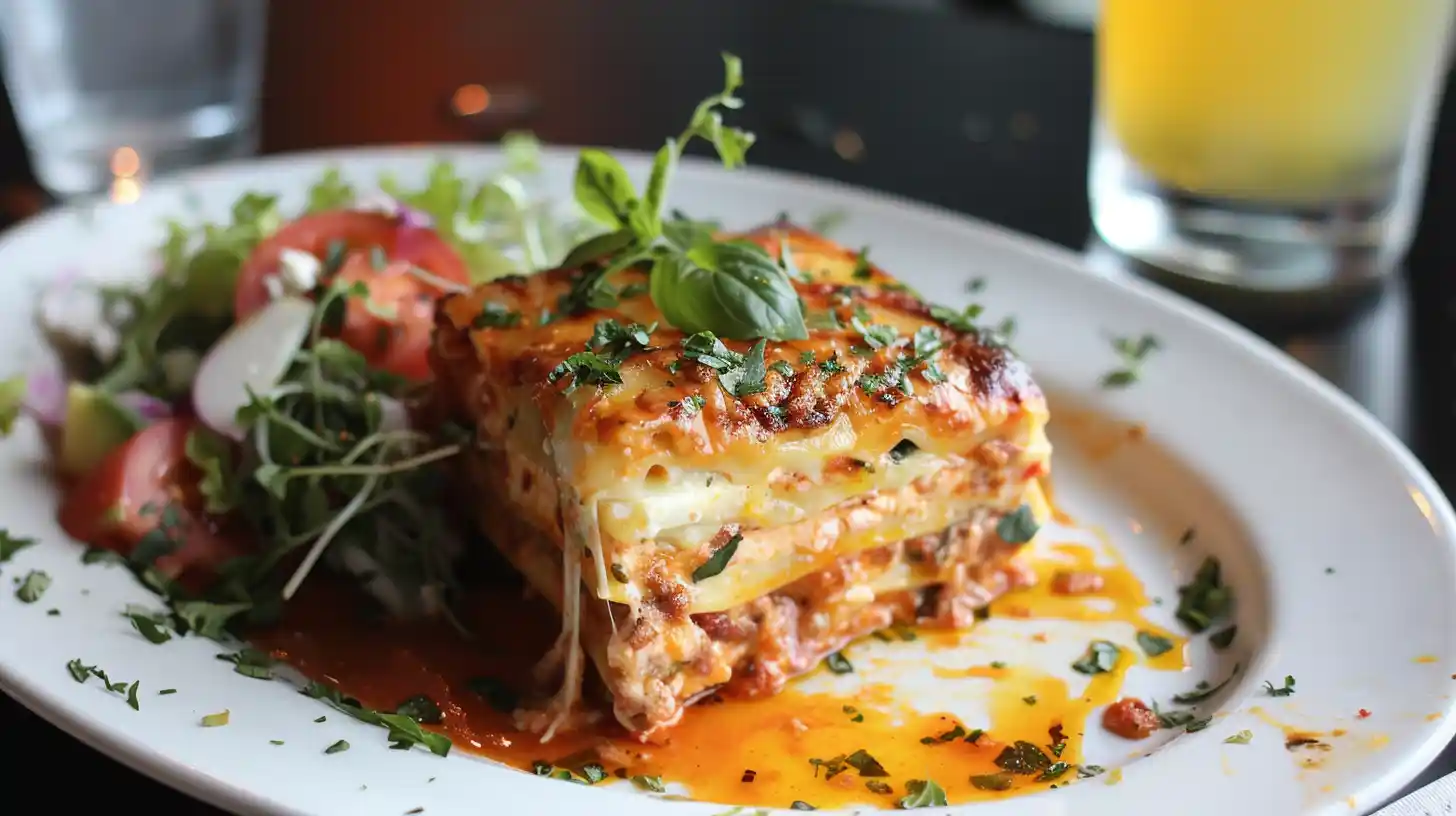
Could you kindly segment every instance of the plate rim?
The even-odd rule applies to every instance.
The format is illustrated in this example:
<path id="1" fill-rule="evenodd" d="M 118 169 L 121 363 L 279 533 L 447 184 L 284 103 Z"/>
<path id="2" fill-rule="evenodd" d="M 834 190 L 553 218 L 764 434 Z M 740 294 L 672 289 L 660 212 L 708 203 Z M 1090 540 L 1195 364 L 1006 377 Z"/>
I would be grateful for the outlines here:
<path id="1" fill-rule="evenodd" d="M 959 240 L 992 245 L 1035 263 L 1060 267 L 1060 274 L 1078 274 L 1099 280 L 1097 284 L 1141 300 L 1143 305 L 1210 328 L 1220 341 L 1262 360 L 1273 372 L 1333 408 L 1340 419 L 1377 444 L 1380 452 L 1428 498 L 1437 537 L 1456 555 L 1456 510 L 1434 477 L 1408 446 L 1357 401 L 1265 339 L 1210 308 L 1177 293 L 1131 275 L 1109 275 L 1094 270 L 1076 250 L 938 205 L 829 178 L 763 166 L 749 166 L 729 175 L 713 160 L 685 156 L 678 168 L 687 176 L 715 175 L 720 183 L 785 185 L 826 189 L 848 198 L 907 211 L 908 216 L 960 234 Z M 6 661 L 0 661 L 0 689 L 43 719 L 132 770 L 207 803 L 238 813 L 314 816 L 273 797 L 192 768 L 185 761 L 152 748 L 130 734 L 104 725 L 41 684 L 31 684 Z M 147 184 L 143 193 L 181 192 L 260 167 L 285 170 L 291 165 L 315 168 L 361 162 L 417 161 L 431 157 L 500 159 L 499 146 L 464 143 L 423 143 L 406 145 L 328 147 L 236 159 L 159 177 Z M 1396 764 L 1356 794 L 1373 808 L 1381 804 L 1425 769 L 1456 738 L 1456 720 L 1451 706 L 1426 741 L 1408 748 Z M 18 223 L 0 233 L 0 254 L 17 241 L 55 227 L 53 223 L 86 211 L 118 211 L 131 205 L 113 202 L 102 192 L 66 203 Z M 582 148 L 574 145 L 542 144 L 543 162 L 570 162 Z M 652 160 L 649 152 L 613 148 L 613 152 L 630 164 Z"/>

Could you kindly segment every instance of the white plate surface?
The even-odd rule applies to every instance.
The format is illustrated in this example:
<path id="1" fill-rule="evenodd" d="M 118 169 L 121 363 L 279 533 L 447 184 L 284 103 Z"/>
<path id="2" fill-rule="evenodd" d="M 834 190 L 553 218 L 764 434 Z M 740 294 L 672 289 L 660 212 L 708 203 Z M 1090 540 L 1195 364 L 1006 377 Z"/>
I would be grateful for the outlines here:
<path id="1" fill-rule="evenodd" d="M 1139 282 L 1095 276 L 1068 253 L 942 211 L 817 180 L 754 170 L 731 173 L 688 161 L 674 183 L 673 206 L 735 226 L 752 226 L 783 210 L 802 220 L 833 209 L 849 214 L 834 236 L 850 245 L 871 244 L 877 262 L 936 302 L 962 304 L 969 279 L 984 276 L 990 316 L 1015 315 L 1019 326 L 1015 344 L 1052 397 L 1057 501 L 1086 528 L 1102 527 L 1154 596 L 1172 598 L 1205 553 L 1218 554 L 1238 595 L 1239 643 L 1225 656 L 1194 648 L 1194 668 L 1183 674 L 1132 671 L 1125 691 L 1157 699 L 1226 676 L 1236 660 L 1246 668 L 1218 699 L 1219 716 L 1207 731 L 1150 741 L 1146 758 L 1108 740 L 1090 739 L 1088 761 L 1123 769 L 1118 785 L 1096 779 L 1020 799 L 964 808 L 977 814 L 1269 814 L 1362 812 L 1394 792 L 1428 763 L 1456 732 L 1450 693 L 1456 686 L 1456 517 L 1436 485 L 1405 449 L 1348 399 L 1282 354 L 1207 311 Z M 332 717 L 325 736 L 312 721 L 320 706 L 283 683 L 266 684 L 231 673 L 212 643 L 189 638 L 154 647 L 135 634 L 119 611 L 152 599 L 123 570 L 84 566 L 51 517 L 57 493 L 38 472 L 41 442 L 29 425 L 0 447 L 0 526 L 43 540 L 3 569 L 11 577 L 44 568 L 55 582 L 40 605 L 0 595 L 0 686 L 41 715 L 124 762 L 175 787 L 240 813 L 397 815 L 421 806 L 427 814 L 719 814 L 725 806 L 647 799 L 618 786 L 594 789 L 531 777 L 467 757 L 391 751 L 374 728 Z M 137 276 L 149 269 L 163 219 L 191 211 L 216 219 L 245 190 L 280 192 L 291 209 L 325 166 L 336 165 L 365 188 L 386 168 L 406 179 L 421 176 L 432 157 L 448 154 L 467 175 L 495 167 L 497 154 L 481 149 L 324 152 L 217 167 L 151 188 L 134 204 L 50 213 L 1 237 L 0 341 L 12 370 L 21 371 L 42 347 L 28 316 L 41 283 L 71 269 L 98 276 Z M 1017 635 L 1016 621 L 995 621 L 962 648 L 982 656 L 1064 668 L 1094 632 L 1127 643 L 1131 632 L 1073 623 L 1039 650 Z M 958 698 L 922 670 L 929 657 L 912 644 L 872 645 L 888 671 L 940 710 L 964 711 L 969 725 L 976 717 L 976 699 Z M 1117 363 L 1107 338 L 1146 331 L 1163 341 L 1140 384 L 1124 391 L 1102 391 L 1097 379 Z M 93 684 L 74 684 L 64 667 L 76 657 L 143 688 L 140 712 Z M 1287 750 L 1278 724 L 1321 731 L 1346 730 L 1313 770 Z M 563 150 L 548 155 L 544 188 L 568 196 L 574 152 Z M 1098 454 L 1103 440 L 1133 421 L 1147 425 L 1147 441 Z M 1277 700 L 1262 693 L 1262 682 L 1295 675 L 1298 694 Z M 229 728 L 200 728 L 200 715 L 230 709 Z M 319 747 L 342 737 L 355 746 L 347 755 L 325 756 Z M 1245 727 L 1256 734 L 1250 745 L 1226 745 L 1223 738 Z M 635 178 L 646 178 L 646 160 L 629 155 L 624 162 Z M 1179 547 L 1179 532 L 1192 525 L 1200 532 L 1195 544 Z M 1170 604 L 1147 615 L 1167 624 Z"/>

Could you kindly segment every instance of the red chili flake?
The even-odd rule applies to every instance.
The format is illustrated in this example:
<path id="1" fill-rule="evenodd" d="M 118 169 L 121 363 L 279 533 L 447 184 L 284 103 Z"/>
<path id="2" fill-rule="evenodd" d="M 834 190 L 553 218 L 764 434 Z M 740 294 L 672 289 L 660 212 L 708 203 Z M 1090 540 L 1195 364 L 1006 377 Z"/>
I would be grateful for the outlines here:
<path id="1" fill-rule="evenodd" d="M 1361 708 L 1357 713 L 1357 719 L 1365 719 L 1371 716 L 1371 712 L 1367 709 Z"/>

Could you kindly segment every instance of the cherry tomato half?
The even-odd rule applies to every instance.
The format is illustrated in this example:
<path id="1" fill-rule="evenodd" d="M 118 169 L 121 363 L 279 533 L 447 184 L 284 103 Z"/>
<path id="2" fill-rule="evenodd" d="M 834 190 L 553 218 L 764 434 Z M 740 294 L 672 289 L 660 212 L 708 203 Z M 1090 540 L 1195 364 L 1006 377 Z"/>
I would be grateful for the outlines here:
<path id="1" fill-rule="evenodd" d="M 205 513 L 197 485 L 200 474 L 185 456 L 187 435 L 198 425 L 193 419 L 166 419 L 144 429 L 106 456 L 101 463 L 68 491 L 60 511 L 60 524 L 69 535 L 83 542 L 116 551 L 129 559 L 149 533 L 160 529 L 171 542 L 151 565 L 194 592 L 205 589 L 217 576 L 224 563 L 250 552 L 244 538 L 224 532 L 221 520 Z"/>
<path id="2" fill-rule="evenodd" d="M 349 297 L 339 338 L 362 354 L 371 367 L 417 381 L 430 378 L 428 355 L 434 324 L 434 303 L 440 292 L 409 271 L 411 263 L 403 261 L 392 262 L 381 269 L 375 269 L 367 253 L 356 253 L 348 256 L 338 273 L 338 280 L 347 283 L 361 282 L 369 289 L 368 298 Z"/>
<path id="3" fill-rule="evenodd" d="M 439 278 L 461 284 L 469 284 L 468 270 L 457 252 L 431 228 L 401 225 L 395 217 L 382 213 L 355 211 L 328 211 L 304 216 L 285 225 L 258 245 L 240 269 L 235 296 L 235 319 L 242 320 L 268 303 L 270 298 L 264 279 L 277 272 L 283 249 L 296 249 L 324 259 L 333 243 L 340 242 L 346 251 L 367 251 L 377 246 L 389 260 L 407 261 Z"/>

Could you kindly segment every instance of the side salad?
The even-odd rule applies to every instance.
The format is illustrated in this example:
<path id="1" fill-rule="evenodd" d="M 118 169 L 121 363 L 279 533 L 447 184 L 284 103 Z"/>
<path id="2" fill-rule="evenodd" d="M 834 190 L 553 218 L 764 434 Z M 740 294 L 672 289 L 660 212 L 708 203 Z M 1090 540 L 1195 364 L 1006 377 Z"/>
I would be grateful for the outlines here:
<path id="1" fill-rule="evenodd" d="M 46 290 L 36 320 L 56 354 L 57 366 L 0 381 L 0 431 L 8 432 L 22 414 L 39 423 L 53 450 L 56 470 L 70 484 L 60 515 L 67 533 L 129 563 L 150 586 L 170 599 L 183 628 L 220 635 L 232 623 L 266 623 L 321 561 L 356 576 L 396 616 L 448 613 L 457 543 L 439 508 L 419 497 L 437 494 L 435 463 L 457 452 L 462 441 L 441 440 L 409 425 L 409 406 L 429 373 L 427 361 L 435 298 L 478 282 L 548 267 L 584 237 L 587 226 L 527 192 L 539 169 L 539 144 L 528 134 L 515 134 L 504 140 L 505 165 L 498 174 L 479 182 L 465 178 L 450 162 L 436 161 L 419 189 L 385 174 L 374 192 L 360 192 L 333 168 L 309 188 L 303 212 L 286 219 L 276 196 L 250 192 L 237 201 L 225 223 L 168 222 L 155 276 L 136 289 L 65 280 Z"/>

